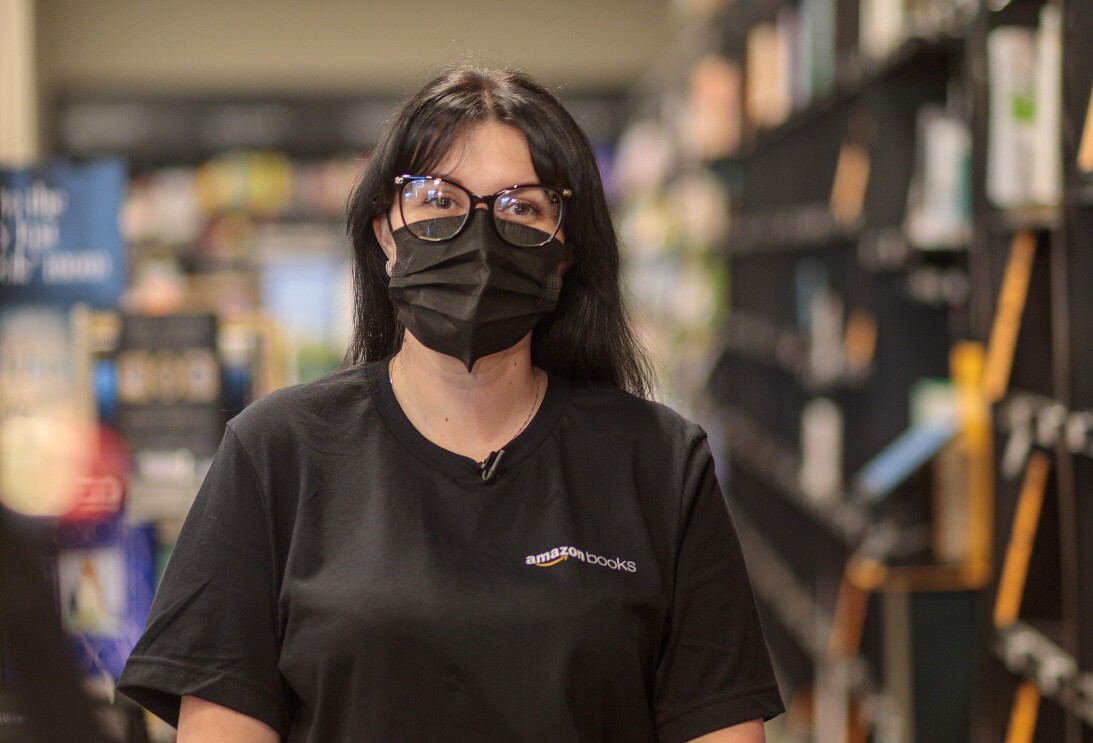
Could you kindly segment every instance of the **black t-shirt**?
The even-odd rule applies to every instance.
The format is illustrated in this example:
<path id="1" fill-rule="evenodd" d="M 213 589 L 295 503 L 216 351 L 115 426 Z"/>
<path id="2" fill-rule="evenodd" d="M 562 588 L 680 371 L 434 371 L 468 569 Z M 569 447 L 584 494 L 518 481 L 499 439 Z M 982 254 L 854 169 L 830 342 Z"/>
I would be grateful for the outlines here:
<path id="1" fill-rule="evenodd" d="M 263 720 L 292 743 L 435 741 L 683 741 L 748 719 L 773 717 L 783 710 L 736 537 L 702 430 L 666 408 L 622 392 L 574 385 L 552 374 L 541 407 L 524 432 L 506 446 L 493 478 L 484 482 L 478 463 L 430 443 L 407 420 L 390 389 L 385 362 L 376 362 L 268 395 L 233 419 L 178 540 L 144 632 L 124 671 L 118 689 L 174 725 L 181 695 L 192 694 Z"/>

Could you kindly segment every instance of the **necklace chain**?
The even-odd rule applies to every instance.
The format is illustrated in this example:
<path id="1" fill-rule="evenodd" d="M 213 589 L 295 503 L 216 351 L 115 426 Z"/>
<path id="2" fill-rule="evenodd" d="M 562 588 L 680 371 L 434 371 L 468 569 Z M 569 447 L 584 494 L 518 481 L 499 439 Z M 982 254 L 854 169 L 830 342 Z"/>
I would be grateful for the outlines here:
<path id="1" fill-rule="evenodd" d="M 536 384 L 535 393 L 529 410 L 527 416 L 522 424 L 512 437 L 514 439 L 524 431 L 530 422 L 536 409 L 539 398 L 541 380 L 539 371 L 533 368 L 533 373 L 535 376 Z"/>
<path id="2" fill-rule="evenodd" d="M 529 424 L 538 405 L 541 386 L 541 375 L 539 370 L 533 368 L 536 384 L 534 396 L 526 418 L 510 439 L 514 439 L 522 433 Z M 389 383 L 393 389 L 393 375 L 389 369 Z"/>

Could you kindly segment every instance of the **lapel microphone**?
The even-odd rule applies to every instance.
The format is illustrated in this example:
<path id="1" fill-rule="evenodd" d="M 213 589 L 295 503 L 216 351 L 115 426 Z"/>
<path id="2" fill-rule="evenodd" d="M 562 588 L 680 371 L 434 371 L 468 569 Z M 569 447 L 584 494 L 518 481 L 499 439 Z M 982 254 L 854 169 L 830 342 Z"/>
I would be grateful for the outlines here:
<path id="1" fill-rule="evenodd" d="M 478 464 L 480 470 L 482 474 L 482 480 L 488 482 L 496 476 L 498 467 L 505 453 L 504 449 L 499 450 L 491 453 L 483 461 Z"/>

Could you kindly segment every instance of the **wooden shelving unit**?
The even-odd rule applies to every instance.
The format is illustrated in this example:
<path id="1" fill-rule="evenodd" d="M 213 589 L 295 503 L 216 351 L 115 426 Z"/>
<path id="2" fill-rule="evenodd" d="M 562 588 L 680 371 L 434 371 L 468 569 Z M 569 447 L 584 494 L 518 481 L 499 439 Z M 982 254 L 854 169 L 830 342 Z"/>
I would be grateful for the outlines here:
<path id="1" fill-rule="evenodd" d="M 1093 293 L 1093 178 L 1075 167 L 1093 83 L 1093 5 L 1077 0 L 1052 0 L 1063 14 L 1061 157 L 1064 179 L 1062 203 L 1002 209 L 988 202 L 986 190 L 989 127 L 987 37 L 997 26 L 1036 26 L 1045 0 L 975 3 L 902 41 L 882 58 L 869 59 L 857 51 L 858 0 L 837 0 L 838 67 L 833 88 L 771 129 L 746 128 L 741 149 L 717 170 L 736 174 L 733 225 L 723 253 L 730 272 L 729 311 L 721 327 L 709 387 L 725 432 L 731 496 L 786 695 L 829 700 L 832 659 L 854 659 L 856 679 L 834 696 L 847 703 L 852 722 L 865 689 L 902 723 L 902 735 L 884 740 L 1093 743 L 1093 538 Z M 969 538 L 982 550 L 980 563 L 960 565 L 927 556 L 914 539 L 937 527 L 934 475 L 920 468 L 875 502 L 862 502 L 846 484 L 834 498 L 819 500 L 800 483 L 806 455 L 802 414 L 819 397 L 834 403 L 842 417 L 839 467 L 847 484 L 912 425 L 908 402 L 921 380 L 950 378 L 953 347 L 969 342 L 983 348 L 988 377 L 957 394 L 970 394 L 983 443 L 971 463 L 973 486 L 990 501 L 970 508 Z M 931 102 L 959 112 L 971 130 L 972 228 L 970 238 L 942 249 L 920 250 L 909 241 L 903 225 L 916 154 L 916 111 Z M 801 287 L 821 274 L 846 313 L 861 309 L 876 321 L 876 343 L 867 372 L 811 385 L 809 369 L 814 344 L 802 322 Z M 831 194 L 842 148 L 857 135 L 869 158 L 868 183 L 859 214 L 838 214 Z M 797 3 L 772 1 L 728 4 L 719 52 L 745 65 L 747 31 Z M 1013 312 L 1006 269 L 1019 242 L 1030 246 L 1026 295 L 1019 307 L 1011 368 L 998 372 L 997 319 Z M 1008 563 L 1024 538 L 1029 550 L 1015 606 L 1004 609 Z M 875 716 L 863 727 L 846 724 L 846 740 L 865 740 L 884 725 Z M 850 625 L 849 654 L 832 653 Z M 911 645 L 907 658 L 891 651 L 900 636 Z M 882 543 L 887 564 L 869 559 L 870 550 Z M 1037 476 L 1029 474 L 1032 459 L 1043 464 Z M 1030 504 L 1039 504 L 1029 535 Z M 989 379 L 1002 375 L 999 394 Z M 803 629 L 806 614 L 820 619 Z"/>

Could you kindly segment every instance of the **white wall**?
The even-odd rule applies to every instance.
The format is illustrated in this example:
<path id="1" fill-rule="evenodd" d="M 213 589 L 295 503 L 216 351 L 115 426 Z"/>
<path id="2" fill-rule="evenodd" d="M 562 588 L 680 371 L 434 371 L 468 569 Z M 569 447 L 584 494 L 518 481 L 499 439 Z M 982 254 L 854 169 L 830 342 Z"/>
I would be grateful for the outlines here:
<path id="1" fill-rule="evenodd" d="M 667 0 L 37 0 L 39 67 L 43 101 L 59 90 L 93 90 L 160 92 L 264 92 L 268 93 L 401 91 L 409 89 L 435 65 L 472 56 L 488 63 L 523 66 L 551 86 L 565 85 L 578 89 L 628 88 L 677 34 Z"/>
<path id="2" fill-rule="evenodd" d="M 33 26 L 33 0 L 0 0 L 0 166 L 20 165 L 34 160 L 38 155 L 36 77 Z"/>

